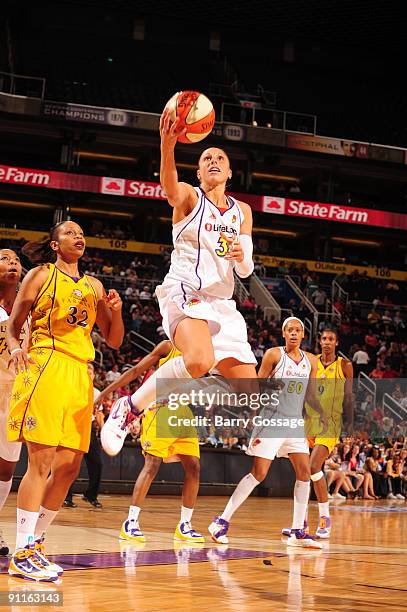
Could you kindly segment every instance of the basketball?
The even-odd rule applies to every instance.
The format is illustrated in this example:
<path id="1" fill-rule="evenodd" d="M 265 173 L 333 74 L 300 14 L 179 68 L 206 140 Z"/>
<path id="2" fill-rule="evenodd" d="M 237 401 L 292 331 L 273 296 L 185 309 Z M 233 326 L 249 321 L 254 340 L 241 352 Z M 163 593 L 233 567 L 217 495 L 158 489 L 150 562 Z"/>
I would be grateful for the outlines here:
<path id="1" fill-rule="evenodd" d="M 215 120 L 215 112 L 212 103 L 206 96 L 199 92 L 193 91 L 177 92 L 168 102 L 166 106 L 173 112 L 171 118 L 173 121 L 178 117 L 180 120 L 180 126 L 187 128 L 186 134 L 181 134 L 178 138 L 178 142 L 189 144 L 199 142 L 209 135 L 213 128 Z"/>

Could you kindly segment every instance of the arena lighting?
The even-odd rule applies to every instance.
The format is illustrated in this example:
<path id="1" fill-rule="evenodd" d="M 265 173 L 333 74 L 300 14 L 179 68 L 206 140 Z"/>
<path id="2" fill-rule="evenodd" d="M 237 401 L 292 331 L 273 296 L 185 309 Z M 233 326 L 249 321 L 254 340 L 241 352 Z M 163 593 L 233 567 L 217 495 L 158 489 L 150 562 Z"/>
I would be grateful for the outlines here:
<path id="1" fill-rule="evenodd" d="M 87 158 L 92 159 L 100 159 L 113 160 L 127 162 L 133 162 L 137 163 L 139 159 L 138 156 L 129 156 L 109 154 L 101 153 L 90 151 L 82 151 L 78 151 L 78 156 Z"/>
<path id="2" fill-rule="evenodd" d="M 267 234 L 278 235 L 287 237 L 291 238 L 295 238 L 298 237 L 298 232 L 296 232 L 285 230 L 281 230 L 273 229 L 258 227 L 253 227 L 253 232 Z"/>
<path id="3" fill-rule="evenodd" d="M 330 238 L 332 241 L 339 242 L 346 244 L 362 245 L 375 247 L 379 247 L 381 243 L 374 241 L 358 239 L 345 238 L 338 236 L 334 236 Z"/>
<path id="4" fill-rule="evenodd" d="M 38 203 L 34 202 L 20 201 L 1 199 L 0 200 L 0 205 L 9 205 L 19 207 L 27 208 L 48 209 L 53 209 L 54 207 L 53 205 L 47 204 Z"/>
<path id="5" fill-rule="evenodd" d="M 116 211 L 114 212 L 101 209 L 88 208 L 76 207 L 70 207 L 70 211 L 74 213 L 81 214 L 94 214 L 96 213 L 101 215 L 115 218 L 116 217 L 131 219 L 133 218 L 133 214 L 124 212 Z"/>
<path id="6" fill-rule="evenodd" d="M 260 172 L 252 172 L 252 177 L 257 178 L 273 180 L 285 181 L 286 182 L 298 183 L 300 179 L 298 178 L 300 177 L 295 177 L 282 175 L 272 174 Z"/>

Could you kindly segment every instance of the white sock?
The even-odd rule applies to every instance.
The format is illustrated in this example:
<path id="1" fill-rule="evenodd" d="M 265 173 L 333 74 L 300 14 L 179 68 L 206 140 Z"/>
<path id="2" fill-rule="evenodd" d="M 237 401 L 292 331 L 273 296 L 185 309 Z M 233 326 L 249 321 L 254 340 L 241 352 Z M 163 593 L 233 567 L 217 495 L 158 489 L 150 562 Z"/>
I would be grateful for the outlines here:
<path id="1" fill-rule="evenodd" d="M 329 501 L 325 502 L 319 502 L 318 504 L 319 512 L 319 516 L 322 517 L 322 516 L 326 517 L 330 517 L 329 506 Z"/>
<path id="2" fill-rule="evenodd" d="M 165 391 L 167 395 L 179 386 L 179 379 L 190 379 L 192 378 L 185 366 L 182 355 L 167 362 L 149 377 L 131 396 L 131 402 L 138 412 L 143 412 L 152 402 L 156 401 L 157 387 L 157 382 L 160 378 L 166 380 L 165 385 Z M 164 391 L 164 385 L 162 382 L 160 391 Z"/>
<path id="3" fill-rule="evenodd" d="M 140 507 L 131 505 L 129 508 L 128 519 L 130 521 L 132 521 L 137 522 L 141 509 Z"/>
<path id="4" fill-rule="evenodd" d="M 40 506 L 39 514 L 37 522 L 35 528 L 35 539 L 40 538 L 47 530 L 50 524 L 51 524 L 58 513 L 58 511 L 49 510 L 42 506 Z"/>
<path id="5" fill-rule="evenodd" d="M 227 504 L 225 509 L 221 516 L 222 519 L 229 521 L 234 513 L 247 498 L 253 490 L 259 483 L 251 473 L 249 473 L 241 479 Z"/>
<path id="6" fill-rule="evenodd" d="M 8 496 L 11 489 L 12 483 L 12 479 L 8 480 L 10 481 L 0 481 L 0 510 L 2 509 Z"/>
<path id="7" fill-rule="evenodd" d="M 17 508 L 17 523 L 16 546 L 16 550 L 21 549 L 25 547 L 34 543 L 35 529 L 39 514 L 39 512 L 32 512 L 24 510 Z"/>
<path id="8" fill-rule="evenodd" d="M 304 525 L 304 520 L 306 515 L 307 509 L 310 490 L 310 481 L 304 481 L 296 480 L 294 490 L 294 509 L 293 516 L 292 529 L 303 529 Z"/>
<path id="9" fill-rule="evenodd" d="M 181 517 L 180 521 L 181 523 L 186 522 L 190 522 L 192 518 L 192 515 L 194 510 L 193 508 L 189 508 L 182 506 L 181 507 Z"/>

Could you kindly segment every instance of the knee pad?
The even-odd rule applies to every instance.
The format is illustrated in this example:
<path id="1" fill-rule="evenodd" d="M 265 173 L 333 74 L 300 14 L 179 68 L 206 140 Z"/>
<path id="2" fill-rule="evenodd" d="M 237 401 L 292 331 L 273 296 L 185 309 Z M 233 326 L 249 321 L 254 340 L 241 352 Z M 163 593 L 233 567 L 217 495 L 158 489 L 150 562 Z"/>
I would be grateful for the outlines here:
<path id="1" fill-rule="evenodd" d="M 312 473 L 310 477 L 313 482 L 317 482 L 318 481 L 322 478 L 324 478 L 324 473 L 321 471 L 318 472 L 313 474 Z"/>

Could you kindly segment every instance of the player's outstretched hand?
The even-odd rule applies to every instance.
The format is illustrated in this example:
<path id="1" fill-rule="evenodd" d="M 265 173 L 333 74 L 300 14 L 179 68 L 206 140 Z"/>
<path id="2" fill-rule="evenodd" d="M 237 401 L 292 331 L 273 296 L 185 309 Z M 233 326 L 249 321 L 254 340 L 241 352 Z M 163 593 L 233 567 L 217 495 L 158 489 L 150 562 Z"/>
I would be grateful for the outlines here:
<path id="1" fill-rule="evenodd" d="M 222 231 L 220 236 L 226 241 L 228 249 L 224 259 L 237 261 L 239 263 L 243 262 L 244 257 L 244 253 L 239 240 L 237 237 L 230 237 L 226 236 Z"/>
<path id="2" fill-rule="evenodd" d="M 114 289 L 110 289 L 108 293 L 105 295 L 104 300 L 109 309 L 113 311 L 120 311 L 122 308 L 122 301 L 120 296 L 118 292 Z"/>
<path id="3" fill-rule="evenodd" d="M 180 119 L 177 117 L 174 122 L 171 119 L 171 110 L 166 107 L 163 112 L 160 118 L 160 131 L 161 143 L 163 147 L 175 147 L 177 140 L 181 133 L 186 133 L 186 127 L 182 127 L 180 124 Z"/>
<path id="4" fill-rule="evenodd" d="M 29 368 L 29 364 L 35 364 L 31 357 L 23 349 L 19 348 L 13 350 L 8 363 L 8 369 L 14 369 L 15 374 L 17 375 L 21 372 L 27 371 Z"/>

